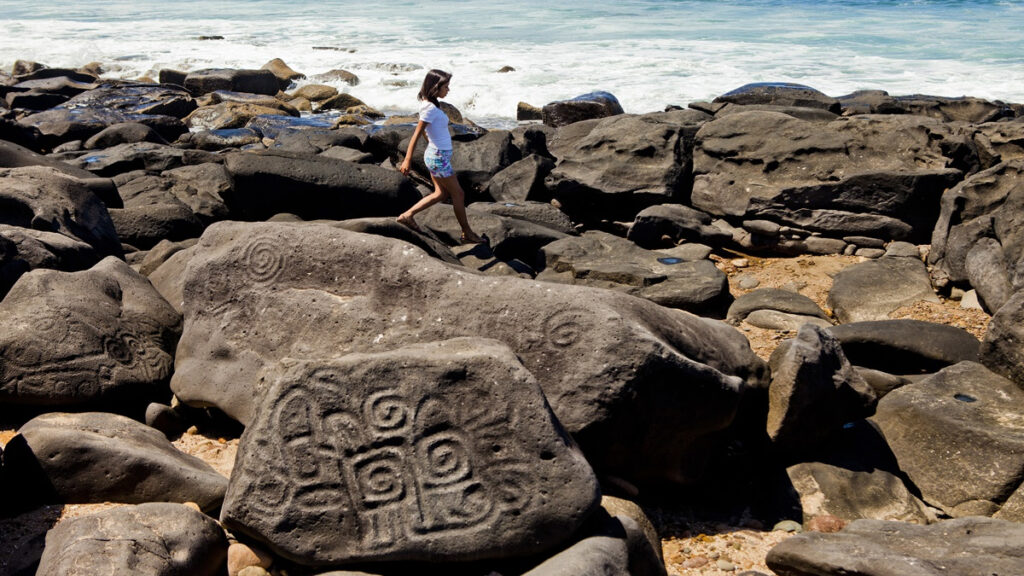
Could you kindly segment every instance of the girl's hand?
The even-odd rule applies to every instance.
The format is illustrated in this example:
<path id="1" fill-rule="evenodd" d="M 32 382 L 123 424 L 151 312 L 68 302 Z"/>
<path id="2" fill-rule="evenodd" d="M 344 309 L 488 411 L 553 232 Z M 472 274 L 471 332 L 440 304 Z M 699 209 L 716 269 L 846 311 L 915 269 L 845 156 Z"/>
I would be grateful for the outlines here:
<path id="1" fill-rule="evenodd" d="M 411 169 L 410 162 L 408 158 L 406 158 L 399 167 L 399 171 L 404 175 L 408 175 Z"/>

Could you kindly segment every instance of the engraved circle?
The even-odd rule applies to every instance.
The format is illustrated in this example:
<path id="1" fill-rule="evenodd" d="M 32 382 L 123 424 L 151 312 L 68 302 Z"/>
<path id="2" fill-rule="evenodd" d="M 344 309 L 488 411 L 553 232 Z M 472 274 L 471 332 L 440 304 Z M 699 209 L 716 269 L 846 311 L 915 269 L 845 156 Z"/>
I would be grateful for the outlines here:
<path id="1" fill-rule="evenodd" d="M 471 471 L 470 455 L 465 444 L 455 434 L 443 433 L 421 440 L 421 447 L 423 460 L 425 480 L 431 484 L 440 485 L 453 483 L 469 478 Z"/>
<path id="2" fill-rule="evenodd" d="M 567 348 L 579 342 L 583 337 L 586 327 L 580 320 L 581 315 L 586 313 L 578 310 L 568 309 L 553 314 L 544 322 L 544 334 L 547 341 L 557 348 Z"/>
<path id="3" fill-rule="evenodd" d="M 411 411 L 409 406 L 401 396 L 391 390 L 384 390 L 373 393 L 368 397 L 364 406 L 365 417 L 369 425 L 381 431 L 397 431 L 405 427 L 411 420 L 410 415 Z"/>
<path id="4" fill-rule="evenodd" d="M 245 258 L 246 271 L 250 278 L 257 282 L 264 283 L 273 281 L 281 272 L 284 266 L 284 257 L 278 246 L 273 240 L 266 238 L 255 239 L 246 249 Z"/>
<path id="5" fill-rule="evenodd" d="M 119 334 L 112 337 L 108 337 L 104 343 L 104 349 L 108 357 L 121 364 L 125 365 L 129 365 L 133 363 L 135 356 L 134 336 L 125 334 Z"/>
<path id="6" fill-rule="evenodd" d="M 364 504 L 371 506 L 384 504 L 400 500 L 404 497 L 405 488 L 402 473 L 402 460 L 396 454 L 388 453 L 378 453 L 360 462 L 356 467 L 356 476 L 358 489 Z"/>

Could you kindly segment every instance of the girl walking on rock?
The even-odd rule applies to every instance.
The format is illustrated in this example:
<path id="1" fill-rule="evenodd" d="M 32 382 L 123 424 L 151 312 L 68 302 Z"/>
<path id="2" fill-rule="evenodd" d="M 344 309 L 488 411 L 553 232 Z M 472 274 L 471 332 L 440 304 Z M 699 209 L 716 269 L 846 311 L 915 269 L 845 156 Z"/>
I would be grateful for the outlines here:
<path id="1" fill-rule="evenodd" d="M 447 198 L 451 199 L 456 218 L 462 230 L 461 240 L 465 243 L 480 243 L 484 240 L 472 230 L 467 219 L 465 204 L 465 194 L 459 183 L 451 164 L 453 149 L 451 138 L 448 129 L 449 119 L 441 109 L 438 99 L 448 95 L 451 74 L 437 69 L 432 69 L 427 73 L 417 98 L 423 102 L 419 112 L 419 121 L 414 131 L 404 160 L 398 170 L 407 176 L 411 168 L 411 161 L 419 136 L 425 132 L 429 142 L 424 155 L 424 160 L 434 184 L 434 192 L 424 197 L 397 218 L 398 222 L 418 232 L 420 229 L 414 219 L 415 214 Z"/>

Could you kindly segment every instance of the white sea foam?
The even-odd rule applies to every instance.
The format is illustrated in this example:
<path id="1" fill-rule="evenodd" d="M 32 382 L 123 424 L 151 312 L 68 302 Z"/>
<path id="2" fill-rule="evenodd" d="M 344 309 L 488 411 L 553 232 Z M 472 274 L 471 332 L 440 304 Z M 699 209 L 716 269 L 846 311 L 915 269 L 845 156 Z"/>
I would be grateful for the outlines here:
<path id="1" fill-rule="evenodd" d="M 255 68 L 278 56 L 309 77 L 336 68 L 352 70 L 362 80 L 358 86 L 332 84 L 389 113 L 415 109 L 415 95 L 426 68 L 442 68 L 455 73 L 449 100 L 471 118 L 500 123 L 513 118 L 519 100 L 538 105 L 599 89 L 614 93 L 628 112 L 644 112 L 711 98 L 749 82 L 782 81 L 805 83 L 835 96 L 861 89 L 882 89 L 894 94 L 922 93 L 1024 102 L 1024 10 L 1019 3 L 988 1 L 837 1 L 727 0 L 592 0 L 584 6 L 528 0 L 498 8 L 481 0 L 378 3 L 373 9 L 351 0 L 294 1 L 256 0 L 207 3 L 189 0 L 93 2 L 49 1 L 43 8 L 23 0 L 5 0 L 0 20 L 0 68 L 9 68 L 16 58 L 32 59 L 53 66 L 76 67 L 93 60 L 105 63 L 110 77 L 156 77 L 161 68 L 191 70 L 209 67 Z M 201 36 L 223 36 L 224 40 L 197 40 Z M 496 72 L 508 64 L 515 72 Z M 334 47 L 340 50 L 316 50 L 312 47 Z"/>

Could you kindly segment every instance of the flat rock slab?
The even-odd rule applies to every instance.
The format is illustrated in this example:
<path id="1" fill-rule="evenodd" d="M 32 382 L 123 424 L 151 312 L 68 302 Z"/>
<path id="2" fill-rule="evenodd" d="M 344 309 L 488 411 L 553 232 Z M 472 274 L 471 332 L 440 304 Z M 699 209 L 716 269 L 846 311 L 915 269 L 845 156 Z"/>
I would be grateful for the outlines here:
<path id="1" fill-rule="evenodd" d="M 945 367 L 964 361 L 978 361 L 980 342 L 972 335 L 959 327 L 910 319 L 893 319 L 847 323 L 828 329 L 842 344 L 844 354 L 855 365 L 895 374 L 918 374 L 935 372 Z"/>
<path id="2" fill-rule="evenodd" d="M 924 500 L 954 516 L 993 515 L 1001 505 L 1024 481 L 1024 392 L 1013 383 L 972 362 L 962 362 L 941 371 L 921 381 L 890 392 L 879 403 L 874 417 L 903 470 L 919 489 Z"/>
<path id="3" fill-rule="evenodd" d="M 744 320 L 752 313 L 759 310 L 771 310 L 795 315 L 816 317 L 827 322 L 828 317 L 815 302 L 806 296 L 793 291 L 774 288 L 759 288 L 737 298 L 730 306 L 727 315 L 727 319 L 732 322 L 737 323 Z"/>
<path id="4" fill-rule="evenodd" d="M 980 362 L 993 371 L 1015 382 L 1020 388 L 1024 390 L 1024 290 L 1018 292 L 991 318 L 980 349 Z"/>
<path id="5" fill-rule="evenodd" d="M 1024 573 L 1024 524 L 973 517 L 945 521 L 927 526 L 900 522 L 873 520 L 856 520 L 838 533 L 805 532 L 781 542 L 768 553 L 766 560 L 768 567 L 780 576 L 820 576 L 826 574 L 855 574 L 863 576 L 1000 576 Z"/>
<path id="6" fill-rule="evenodd" d="M 255 422 L 245 430 L 221 518 L 230 530 L 247 533 L 298 563 L 323 566 L 369 561 L 456 561 L 527 556 L 555 547 L 573 533 L 600 504 L 598 483 L 588 463 L 553 416 L 535 379 L 504 344 L 497 341 L 465 338 L 402 348 L 377 354 L 354 354 L 330 361 L 286 362 L 273 374 L 276 379 Z"/>
<path id="7" fill-rule="evenodd" d="M 72 273 L 38 269 L 22 276 L 0 304 L 0 378 L 0 402 L 27 405 L 112 407 L 121 403 L 165 396 L 172 369 L 174 349 L 181 331 L 181 317 L 144 278 L 122 261 L 111 256 L 88 270 Z"/>
<path id="8" fill-rule="evenodd" d="M 177 450 L 161 432 L 128 418 L 114 414 L 94 412 L 77 414 L 51 413 L 36 417 L 20 428 L 8 447 L 5 466 L 25 493 L 38 493 L 46 501 L 78 503 L 119 502 L 129 503 L 162 502 L 195 502 L 206 511 L 219 507 L 228 481 L 202 460 Z"/>
<path id="9" fill-rule="evenodd" d="M 719 315 L 731 299 L 726 275 L 707 259 L 688 260 L 641 248 L 630 241 L 602 231 L 588 231 L 580 236 L 565 238 L 542 247 L 548 272 L 538 277 L 540 279 L 616 289 L 663 305 L 705 315 Z"/>
<path id="10" fill-rule="evenodd" d="M 940 302 L 932 288 L 927 270 L 923 262 L 915 258 L 897 257 L 883 257 L 876 260 L 859 263 L 845 268 L 835 275 L 827 303 L 841 323 L 889 319 L 889 314 L 901 307 L 911 305 L 917 302 Z"/>
<path id="11" fill-rule="evenodd" d="M 762 385 L 767 366 L 754 355 L 744 337 L 732 327 L 612 291 L 482 275 L 442 263 L 409 243 L 317 224 L 219 222 L 206 229 L 186 270 L 184 333 L 176 355 L 172 389 L 186 403 L 217 406 L 246 425 L 256 419 L 261 394 L 269 385 L 265 372 L 285 357 L 314 360 L 348 353 L 384 351 L 412 344 L 465 336 L 494 338 L 509 344 L 539 381 L 560 422 L 575 436 L 594 466 L 612 467 L 633 478 L 687 475 L 685 457 L 696 439 L 730 424 L 743 390 Z"/>
<path id="12" fill-rule="evenodd" d="M 64 520 L 46 535 L 46 545 L 37 574 L 41 576 L 128 574 L 143 576 L 214 576 L 223 572 L 227 553 L 227 541 L 223 531 L 212 518 L 181 504 L 149 503 L 136 506 L 124 506 L 89 515 Z"/>
<path id="13" fill-rule="evenodd" d="M 880 520 L 889 520 L 927 524 L 929 519 L 925 504 L 911 493 L 902 480 L 891 472 L 877 468 L 851 469 L 820 462 L 806 462 L 790 466 L 786 472 L 801 501 L 804 523 L 823 515 L 830 515 L 849 521 L 865 518 Z"/>

